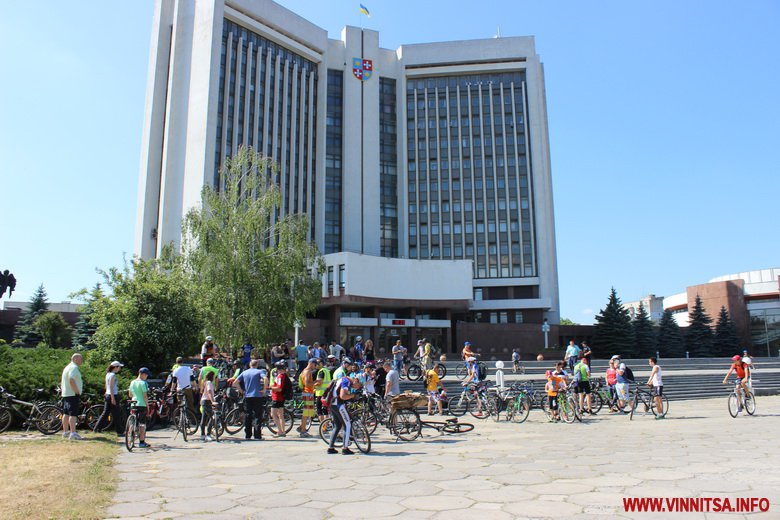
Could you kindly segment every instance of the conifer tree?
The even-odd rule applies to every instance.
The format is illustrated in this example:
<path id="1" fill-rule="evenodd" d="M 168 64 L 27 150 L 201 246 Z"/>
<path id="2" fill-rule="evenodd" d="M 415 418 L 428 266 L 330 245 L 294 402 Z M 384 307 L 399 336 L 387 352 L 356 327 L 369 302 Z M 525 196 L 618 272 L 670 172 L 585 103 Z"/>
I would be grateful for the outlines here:
<path id="1" fill-rule="evenodd" d="M 719 356 L 731 356 L 740 351 L 739 345 L 740 341 L 737 330 L 725 307 L 722 305 L 718 318 L 715 329 L 713 344 L 713 354 Z"/>
<path id="2" fill-rule="evenodd" d="M 99 283 L 88 293 L 84 292 L 79 294 L 85 299 L 85 303 L 74 329 L 73 336 L 73 345 L 79 348 L 92 348 L 96 345 L 92 342 L 92 338 L 97 328 L 97 324 L 94 318 L 95 308 L 95 302 L 104 297 L 100 284 Z"/>
<path id="3" fill-rule="evenodd" d="M 638 351 L 638 355 L 643 358 L 648 358 L 656 355 L 656 336 L 653 324 L 643 304 L 640 303 L 639 309 L 633 321 L 633 326 L 636 346 Z"/>
<path id="4" fill-rule="evenodd" d="M 698 294 L 695 300 L 695 304 L 693 309 L 689 311 L 689 325 L 686 332 L 686 348 L 691 357 L 709 357 L 713 355 L 713 335 L 711 327 L 712 318 L 704 312 L 703 304 L 701 299 Z"/>
<path id="5" fill-rule="evenodd" d="M 19 340 L 24 344 L 30 346 L 34 346 L 41 342 L 43 338 L 34 323 L 37 318 L 48 311 L 48 306 L 47 295 L 42 283 L 36 290 L 31 299 L 28 307 L 22 314 L 15 328 L 14 340 Z"/>
<path id="6" fill-rule="evenodd" d="M 593 341 L 594 351 L 599 350 L 605 358 L 614 354 L 619 354 L 624 358 L 632 358 L 638 355 L 634 339 L 634 331 L 628 310 L 623 307 L 614 287 L 612 287 L 607 306 L 595 317 L 597 322 Z"/>
<path id="7" fill-rule="evenodd" d="M 680 358 L 685 356 L 685 344 L 683 335 L 670 310 L 666 309 L 661 318 L 657 335 L 657 349 L 662 357 Z"/>

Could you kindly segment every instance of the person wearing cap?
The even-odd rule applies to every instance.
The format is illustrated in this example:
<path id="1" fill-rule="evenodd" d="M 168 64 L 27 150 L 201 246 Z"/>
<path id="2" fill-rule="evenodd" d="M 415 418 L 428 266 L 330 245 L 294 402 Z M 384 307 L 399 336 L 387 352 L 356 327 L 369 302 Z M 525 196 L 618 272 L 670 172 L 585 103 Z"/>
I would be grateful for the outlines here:
<path id="1" fill-rule="evenodd" d="M 123 432 L 121 425 L 122 421 L 120 419 L 121 409 L 119 405 L 118 390 L 118 381 L 116 375 L 124 365 L 118 361 L 114 361 L 108 365 L 106 372 L 105 381 L 104 410 L 95 424 L 93 431 L 97 432 L 101 431 L 108 426 L 110 420 L 113 424 L 117 435 L 121 435 Z"/>
<path id="2" fill-rule="evenodd" d="M 345 357 L 342 361 L 341 365 L 334 371 L 332 379 L 337 380 L 349 374 L 349 369 L 352 365 L 352 361 L 349 357 Z"/>
<path id="3" fill-rule="evenodd" d="M 466 341 L 462 350 L 462 358 L 466 365 L 467 370 L 469 365 L 468 358 L 477 356 L 477 354 L 472 351 L 471 344 L 470 342 Z"/>
<path id="4" fill-rule="evenodd" d="M 305 438 L 312 437 L 308 432 L 308 424 L 312 421 L 315 414 L 314 403 L 314 394 L 316 382 L 315 373 L 319 365 L 319 358 L 310 358 L 299 377 L 299 385 L 302 390 L 303 409 L 302 414 L 301 423 L 298 429 L 299 437 Z"/>
<path id="5" fill-rule="evenodd" d="M 206 363 L 208 359 L 213 358 L 219 355 L 218 349 L 216 345 L 214 344 L 214 340 L 212 336 L 206 336 L 205 341 L 202 346 L 201 353 L 201 359 L 203 363 Z"/>
<path id="6" fill-rule="evenodd" d="M 748 381 L 750 376 L 750 366 L 743 362 L 741 355 L 736 355 L 731 358 L 732 363 L 723 381 L 723 384 L 728 384 L 728 379 L 732 373 L 735 373 L 737 377 L 737 385 L 745 392 L 745 396 L 751 395 L 750 389 L 748 385 Z"/>
<path id="7" fill-rule="evenodd" d="M 151 373 L 149 369 L 144 367 L 139 370 L 137 378 L 130 383 L 128 394 L 132 402 L 132 408 L 136 410 L 136 414 L 139 431 L 139 448 L 148 448 L 151 446 L 145 442 L 147 418 L 148 388 L 147 379 Z"/>

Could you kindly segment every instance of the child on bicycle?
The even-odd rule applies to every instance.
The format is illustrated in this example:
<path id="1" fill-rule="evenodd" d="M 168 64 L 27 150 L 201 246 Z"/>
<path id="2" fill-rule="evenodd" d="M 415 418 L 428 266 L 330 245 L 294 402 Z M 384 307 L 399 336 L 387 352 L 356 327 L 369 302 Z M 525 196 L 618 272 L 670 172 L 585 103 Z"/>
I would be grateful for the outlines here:
<path id="1" fill-rule="evenodd" d="M 566 386 L 564 378 L 549 370 L 548 369 L 545 375 L 547 379 L 547 384 L 544 386 L 548 397 L 548 402 L 552 421 L 559 421 L 557 396 L 559 391 L 564 390 Z"/>
<path id="2" fill-rule="evenodd" d="M 151 446 L 145 442 L 147 418 L 148 386 L 146 380 L 151 373 L 149 369 L 144 367 L 139 370 L 137 378 L 131 382 L 128 393 L 130 398 L 133 402 L 133 406 L 136 410 L 136 414 L 139 431 L 139 448 L 148 448 Z"/>

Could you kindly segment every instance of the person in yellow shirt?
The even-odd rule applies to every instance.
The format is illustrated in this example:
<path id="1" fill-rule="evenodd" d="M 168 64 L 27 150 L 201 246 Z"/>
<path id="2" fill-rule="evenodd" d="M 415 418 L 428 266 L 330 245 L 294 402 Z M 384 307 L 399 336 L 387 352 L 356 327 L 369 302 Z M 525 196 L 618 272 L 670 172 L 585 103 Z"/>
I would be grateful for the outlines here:
<path id="1" fill-rule="evenodd" d="M 432 409 L 433 403 L 436 403 L 439 415 L 443 415 L 443 406 L 439 389 L 444 393 L 444 388 L 437 373 L 433 368 L 426 371 L 425 380 L 425 384 L 428 395 L 428 414 L 433 416 Z"/>

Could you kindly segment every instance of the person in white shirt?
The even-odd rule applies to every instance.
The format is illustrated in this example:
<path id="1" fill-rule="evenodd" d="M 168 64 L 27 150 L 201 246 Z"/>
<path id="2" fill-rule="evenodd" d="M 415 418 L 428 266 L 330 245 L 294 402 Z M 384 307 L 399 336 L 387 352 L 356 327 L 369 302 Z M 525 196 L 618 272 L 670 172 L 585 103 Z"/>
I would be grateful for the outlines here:
<path id="1" fill-rule="evenodd" d="M 93 431 L 97 432 L 101 431 L 109 425 L 109 421 L 114 425 L 117 435 L 124 434 L 119 417 L 121 410 L 119 404 L 117 374 L 124 365 L 117 361 L 113 361 L 107 368 L 105 379 L 104 409 L 100 417 L 93 427 Z"/>
<path id="2" fill-rule="evenodd" d="M 194 400 L 193 389 L 193 385 L 197 384 L 194 372 L 190 366 L 182 364 L 175 369 L 172 374 L 173 381 L 175 381 L 177 390 L 183 391 L 187 403 L 187 407 L 197 416 Z"/>
<path id="3" fill-rule="evenodd" d="M 648 363 L 652 370 L 647 383 L 652 389 L 652 393 L 654 397 L 657 412 L 656 419 L 664 419 L 662 396 L 663 394 L 663 390 L 662 371 L 661 367 L 657 365 L 657 359 L 654 357 L 650 357 Z"/>
<path id="4" fill-rule="evenodd" d="M 329 354 L 335 356 L 336 359 L 340 361 L 344 354 L 344 348 L 334 340 L 331 341 Z"/>

